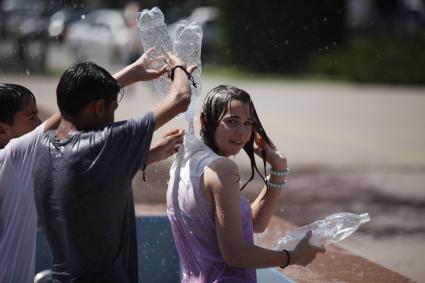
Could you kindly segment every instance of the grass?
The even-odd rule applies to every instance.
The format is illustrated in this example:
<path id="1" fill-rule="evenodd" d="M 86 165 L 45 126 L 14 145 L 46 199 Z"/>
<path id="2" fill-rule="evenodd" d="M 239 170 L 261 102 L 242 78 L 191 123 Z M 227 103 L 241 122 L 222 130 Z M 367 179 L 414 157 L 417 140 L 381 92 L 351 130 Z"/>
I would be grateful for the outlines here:
<path id="1" fill-rule="evenodd" d="M 371 37 L 354 37 L 349 40 L 346 45 L 340 48 L 336 48 L 325 53 L 315 54 L 311 57 L 308 73 L 320 77 L 333 78 L 339 80 L 346 80 L 363 83 L 407 84 L 410 85 L 425 85 L 425 73 L 424 69 L 425 61 L 425 34 L 418 34 L 416 35 L 405 35 L 391 36 L 380 35 Z"/>

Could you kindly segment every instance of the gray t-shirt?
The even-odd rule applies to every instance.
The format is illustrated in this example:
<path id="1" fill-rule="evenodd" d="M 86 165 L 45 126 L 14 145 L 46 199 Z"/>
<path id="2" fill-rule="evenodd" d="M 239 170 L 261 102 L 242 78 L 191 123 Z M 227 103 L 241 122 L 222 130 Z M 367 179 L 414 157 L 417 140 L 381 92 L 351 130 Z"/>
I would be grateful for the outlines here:
<path id="1" fill-rule="evenodd" d="M 53 278 L 65 282 L 137 282 L 137 251 L 134 206 L 131 187 L 132 179 L 138 170 L 145 167 L 154 128 L 154 116 L 151 112 L 140 118 L 114 123 L 96 131 L 75 133 L 65 140 L 57 141 L 53 131 L 46 133 L 41 140 L 34 166 L 34 184 L 36 205 L 41 226 L 46 234 L 53 256 Z"/>

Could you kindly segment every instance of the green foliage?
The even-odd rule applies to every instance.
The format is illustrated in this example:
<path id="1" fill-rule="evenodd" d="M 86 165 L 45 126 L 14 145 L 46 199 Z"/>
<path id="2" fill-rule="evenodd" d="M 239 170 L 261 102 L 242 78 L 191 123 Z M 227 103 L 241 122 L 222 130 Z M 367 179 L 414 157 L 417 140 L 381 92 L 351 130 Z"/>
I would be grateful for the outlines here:
<path id="1" fill-rule="evenodd" d="M 335 78 L 339 78 L 363 82 L 406 84 L 425 84 L 425 34 L 419 35 L 390 35 L 354 37 L 353 39 L 349 40 L 346 46 L 327 51 L 316 52 L 311 61 L 311 66 L 309 72 Z"/>
<path id="2" fill-rule="evenodd" d="M 267 1 L 253 0 L 249 1 L 241 0 L 216 0 L 216 4 L 219 9 L 220 17 L 221 36 L 220 41 L 222 53 L 225 62 L 259 71 L 297 72 L 303 69 L 311 51 L 333 44 L 341 44 L 344 40 L 344 21 L 345 5 L 343 0 L 305 0 Z"/>

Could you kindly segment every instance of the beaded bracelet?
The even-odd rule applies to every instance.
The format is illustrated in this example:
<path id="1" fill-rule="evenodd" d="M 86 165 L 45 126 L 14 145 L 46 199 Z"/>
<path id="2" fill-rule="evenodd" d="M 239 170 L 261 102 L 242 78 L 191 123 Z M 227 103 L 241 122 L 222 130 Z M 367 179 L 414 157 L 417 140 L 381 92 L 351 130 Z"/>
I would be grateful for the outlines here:
<path id="1" fill-rule="evenodd" d="M 287 263 L 283 266 L 280 267 L 282 268 L 286 268 L 290 263 L 290 255 L 289 251 L 285 250 L 281 250 L 284 252 L 285 252 L 285 253 L 287 257 Z"/>
<path id="2" fill-rule="evenodd" d="M 283 182 L 281 183 L 275 183 L 270 181 L 270 176 L 269 176 L 265 179 L 267 179 L 267 185 L 272 188 L 276 189 L 280 189 L 287 188 L 288 184 L 287 180 L 283 180 Z"/>
<path id="3" fill-rule="evenodd" d="M 197 86 L 193 77 L 186 69 L 185 66 L 181 65 L 176 65 L 168 72 L 168 76 L 171 80 L 172 82 L 174 79 L 174 73 L 177 68 L 181 68 L 184 71 L 188 78 L 191 82 L 193 86 L 193 87 L 197 88 Z"/>
<path id="4" fill-rule="evenodd" d="M 280 171 L 275 170 L 272 168 L 270 168 L 270 175 L 279 176 L 288 176 L 290 171 L 290 169 L 288 168 L 284 169 L 286 170 Z"/>

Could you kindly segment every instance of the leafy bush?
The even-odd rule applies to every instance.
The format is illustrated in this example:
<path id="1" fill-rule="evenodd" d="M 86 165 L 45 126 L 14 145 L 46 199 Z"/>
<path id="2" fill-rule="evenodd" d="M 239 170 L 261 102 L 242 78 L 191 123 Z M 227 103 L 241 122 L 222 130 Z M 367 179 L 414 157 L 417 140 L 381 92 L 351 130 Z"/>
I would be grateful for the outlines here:
<path id="1" fill-rule="evenodd" d="M 223 58 L 225 62 L 258 71 L 279 72 L 296 72 L 302 70 L 312 50 L 333 44 L 341 44 L 344 39 L 344 23 L 345 5 L 343 0 L 290 0 L 286 1 L 242 0 L 215 0 L 216 4 L 219 9 L 221 37 L 220 41 Z"/>
<path id="2" fill-rule="evenodd" d="M 354 37 L 347 42 L 346 46 L 334 48 L 328 51 L 324 50 L 315 53 L 311 58 L 310 68 L 309 72 L 335 78 L 340 78 L 362 82 L 392 83 L 397 84 L 425 84 L 425 36 L 421 34 L 419 35 L 389 35 Z"/>

